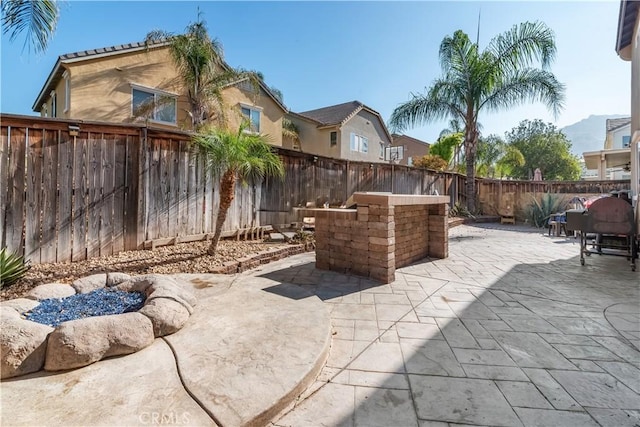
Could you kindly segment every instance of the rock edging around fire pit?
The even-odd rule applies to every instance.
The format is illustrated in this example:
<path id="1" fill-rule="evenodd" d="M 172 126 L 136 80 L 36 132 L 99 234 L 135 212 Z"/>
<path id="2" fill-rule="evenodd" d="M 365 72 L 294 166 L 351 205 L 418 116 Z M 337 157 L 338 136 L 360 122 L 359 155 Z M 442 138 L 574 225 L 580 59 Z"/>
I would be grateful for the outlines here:
<path id="1" fill-rule="evenodd" d="M 66 370 L 85 366 L 108 357 L 133 353 L 150 345 L 155 338 L 171 334 L 182 328 L 194 310 L 196 299 L 192 293 L 184 289 L 172 278 L 159 275 L 148 275 L 133 277 L 123 273 L 106 273 L 89 276 L 76 280 L 72 285 L 56 283 L 37 286 L 28 293 L 26 297 L 3 302 L 0 306 L 0 321 L 1 379 L 10 378 L 38 371 L 43 368 L 48 371 Z M 145 304 L 139 311 L 113 315 L 89 317 L 63 322 L 56 328 L 24 319 L 23 314 L 38 306 L 39 301 L 50 298 L 63 298 L 79 293 L 87 293 L 103 287 L 129 292 L 140 292 L 146 295 Z"/>

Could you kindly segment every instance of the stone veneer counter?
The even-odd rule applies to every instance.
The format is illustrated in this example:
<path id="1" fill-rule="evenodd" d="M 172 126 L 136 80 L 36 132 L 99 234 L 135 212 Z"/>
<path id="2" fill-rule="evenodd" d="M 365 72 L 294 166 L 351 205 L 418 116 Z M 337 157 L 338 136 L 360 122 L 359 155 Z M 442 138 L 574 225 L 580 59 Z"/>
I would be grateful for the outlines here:
<path id="1" fill-rule="evenodd" d="M 300 211 L 303 215 L 315 216 L 316 260 L 316 268 L 365 276 L 388 284 L 395 280 L 395 270 L 425 257 L 444 258 L 448 257 L 448 196 L 410 195 L 399 195 L 387 193 L 354 193 L 353 200 L 357 205 L 357 209 L 304 209 Z"/>

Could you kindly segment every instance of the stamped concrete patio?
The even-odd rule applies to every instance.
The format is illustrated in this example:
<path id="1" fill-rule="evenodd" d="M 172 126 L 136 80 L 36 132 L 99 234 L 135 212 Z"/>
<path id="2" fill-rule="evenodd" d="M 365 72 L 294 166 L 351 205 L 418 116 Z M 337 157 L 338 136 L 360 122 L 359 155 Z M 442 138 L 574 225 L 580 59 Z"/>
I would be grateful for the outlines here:
<path id="1" fill-rule="evenodd" d="M 262 275 L 286 283 L 294 283 L 315 293 L 330 307 L 334 333 L 329 360 L 315 384 L 308 390 L 291 411 L 273 422 L 278 426 L 437 426 L 458 425 L 525 426 L 640 426 L 640 274 L 631 272 L 626 258 L 592 256 L 585 267 L 580 267 L 578 243 L 571 238 L 547 237 L 536 229 L 491 224 L 483 227 L 462 226 L 450 230 L 449 259 L 421 262 L 397 271 L 394 284 L 380 286 L 350 277 L 315 270 L 309 254 L 285 261 L 287 268 L 272 266 Z"/>
<path id="2" fill-rule="evenodd" d="M 580 267 L 577 242 L 571 238 L 548 237 L 538 229 L 492 224 L 484 226 L 461 226 L 450 230 L 449 259 L 426 260 L 396 271 L 396 280 L 387 286 L 366 279 L 315 269 L 313 253 L 298 255 L 233 277 L 212 275 L 184 276 L 200 300 L 195 313 L 183 329 L 134 355 L 103 361 L 81 369 L 59 374 L 36 374 L 2 382 L 0 425 L 261 425 L 290 426 L 433 426 L 462 425 L 523 426 L 640 426 L 640 275 L 631 271 L 625 258 L 592 256 Z"/>

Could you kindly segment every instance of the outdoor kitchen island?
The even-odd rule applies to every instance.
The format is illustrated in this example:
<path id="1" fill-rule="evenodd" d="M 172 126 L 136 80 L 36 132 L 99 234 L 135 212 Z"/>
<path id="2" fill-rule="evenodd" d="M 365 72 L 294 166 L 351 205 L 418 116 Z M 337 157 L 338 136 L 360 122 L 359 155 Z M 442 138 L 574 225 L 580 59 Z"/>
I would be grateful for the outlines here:
<path id="1" fill-rule="evenodd" d="M 395 279 L 395 270 L 427 257 L 444 258 L 448 257 L 448 210 L 449 196 L 411 195 L 400 195 L 388 193 L 353 193 L 353 201 L 358 207 L 354 209 L 303 209 L 304 216 L 315 216 L 316 268 L 369 277 L 383 283 L 392 283 Z"/>

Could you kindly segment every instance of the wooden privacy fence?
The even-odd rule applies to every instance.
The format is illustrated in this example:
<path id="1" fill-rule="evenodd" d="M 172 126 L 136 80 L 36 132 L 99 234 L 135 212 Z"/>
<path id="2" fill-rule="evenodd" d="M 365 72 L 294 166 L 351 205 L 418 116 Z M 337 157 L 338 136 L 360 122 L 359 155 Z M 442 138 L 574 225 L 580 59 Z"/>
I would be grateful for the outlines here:
<path id="1" fill-rule="evenodd" d="M 142 248 L 150 241 L 189 241 L 206 238 L 213 233 L 219 201 L 218 184 L 210 172 L 205 169 L 203 159 L 190 150 L 188 133 L 165 130 L 144 125 L 94 123 L 0 114 L 0 245 L 24 255 L 34 263 L 75 261 Z M 440 173 L 396 165 L 338 160 L 278 148 L 286 173 L 284 179 L 270 179 L 238 187 L 223 230 L 228 235 L 237 230 L 299 221 L 295 208 L 328 203 L 333 206 L 341 206 L 355 191 L 381 191 L 399 194 L 432 194 L 449 195 L 452 204 L 464 201 L 464 176 L 453 173 Z M 555 185 L 551 192 L 562 192 L 583 183 L 544 183 L 539 185 Z M 478 180 L 480 195 L 487 191 L 498 191 L 497 184 L 484 184 L 485 180 Z"/>

